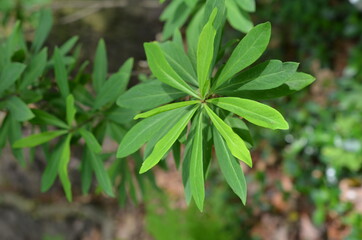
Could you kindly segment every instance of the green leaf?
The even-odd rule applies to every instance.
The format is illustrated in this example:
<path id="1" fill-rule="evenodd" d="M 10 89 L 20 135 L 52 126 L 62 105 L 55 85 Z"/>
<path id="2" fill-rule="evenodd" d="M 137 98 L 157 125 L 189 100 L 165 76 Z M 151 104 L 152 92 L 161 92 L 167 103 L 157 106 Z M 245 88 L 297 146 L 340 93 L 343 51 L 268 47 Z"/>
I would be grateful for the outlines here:
<path id="1" fill-rule="evenodd" d="M 182 116 L 188 112 L 190 108 L 189 107 L 185 107 L 180 109 L 182 112 L 177 115 L 174 115 L 173 118 L 170 119 L 166 122 L 164 122 L 162 128 L 155 134 L 151 137 L 147 143 L 146 147 L 144 151 L 144 156 L 145 158 L 149 156 L 152 152 L 154 148 L 154 147 L 171 129 L 181 118 Z M 184 129 L 183 133 L 181 133 L 180 137 L 183 137 L 181 136 L 185 131 Z M 176 111 L 177 109 L 175 110 L 170 110 L 172 111 Z"/>
<path id="2" fill-rule="evenodd" d="M 34 57 L 31 60 L 25 72 L 22 80 L 19 86 L 20 89 L 24 89 L 39 78 L 41 77 L 45 69 L 47 61 L 47 48 L 44 48 L 43 50 Z"/>
<path id="3" fill-rule="evenodd" d="M 262 127 L 274 129 L 288 129 L 289 125 L 288 124 L 280 113 L 276 110 L 264 104 L 262 104 L 252 100 L 232 97 L 227 97 L 223 98 L 215 98 L 206 101 L 219 107 L 234 113 L 244 118 L 250 122 Z"/>
<path id="4" fill-rule="evenodd" d="M 6 90 L 14 84 L 15 82 L 21 75 L 25 69 L 26 66 L 24 64 L 18 63 L 7 63 L 9 64 L 5 65 L 3 69 L 1 69 L 0 76 L 0 94 Z"/>
<path id="5" fill-rule="evenodd" d="M 180 108 L 182 109 L 177 109 L 162 113 L 144 120 L 143 120 L 132 127 L 127 133 L 120 144 L 117 153 L 117 158 L 125 157 L 133 153 L 137 150 L 151 138 L 155 134 L 168 122 L 173 119 L 180 114 L 184 114 L 185 108 Z"/>
<path id="6" fill-rule="evenodd" d="M 201 112 L 197 119 L 197 120 L 193 122 L 197 125 L 193 141 L 192 151 L 190 165 L 190 174 L 189 176 L 191 191 L 196 204 L 200 211 L 203 211 L 203 207 L 205 195 L 204 177 L 203 160 L 203 116 Z"/>
<path id="7" fill-rule="evenodd" d="M 106 49 L 105 44 L 103 39 L 101 39 L 98 44 L 96 52 L 94 64 L 93 69 L 93 76 L 92 74 L 93 82 L 93 86 L 96 92 L 98 92 L 102 87 L 106 79 L 108 66 Z"/>
<path id="8" fill-rule="evenodd" d="M 213 26 L 213 23 L 217 14 L 217 8 L 215 8 L 212 13 L 207 23 L 202 30 L 198 41 L 197 56 L 197 72 L 200 91 L 202 98 L 207 93 L 210 87 L 210 73 L 212 70 L 212 64 L 214 52 L 214 42 L 216 34 L 216 30 Z"/>
<path id="9" fill-rule="evenodd" d="M 72 134 L 68 134 L 60 151 L 60 159 L 58 167 L 58 171 L 59 177 L 61 181 L 67 200 L 70 202 L 72 201 L 71 182 L 70 182 L 68 174 L 68 166 L 70 159 L 70 143 L 72 136 Z"/>
<path id="10" fill-rule="evenodd" d="M 54 55 L 54 65 L 55 75 L 56 81 L 62 96 L 65 99 L 69 94 L 68 75 L 65 64 L 64 63 L 64 58 L 58 48 L 55 48 Z"/>
<path id="11" fill-rule="evenodd" d="M 294 93 L 306 87 L 315 81 L 314 77 L 308 74 L 304 73 L 296 72 L 282 85 L 278 87 L 270 89 L 264 90 L 254 90 L 236 91 L 238 92 L 230 91 L 221 92 L 230 96 L 241 96 L 245 98 L 257 100 L 271 99 L 289 95 Z"/>
<path id="12" fill-rule="evenodd" d="M 139 84 L 129 90 L 118 98 L 117 103 L 118 106 L 135 110 L 139 110 L 141 111 L 153 108 L 163 104 L 168 103 L 175 100 L 188 95 L 183 92 L 169 86 L 159 81 L 156 80 L 148 82 Z"/>
<path id="13" fill-rule="evenodd" d="M 90 132 L 83 128 L 82 127 L 79 131 L 79 132 L 85 141 L 89 149 L 95 153 L 99 153 L 102 152 L 102 148 L 100 144 L 98 142 L 94 135 Z"/>
<path id="14" fill-rule="evenodd" d="M 286 82 L 296 71 L 298 64 L 296 63 L 289 63 L 291 62 L 283 63 L 278 60 L 271 60 L 266 62 L 259 64 L 239 74 L 235 77 L 229 82 L 220 87 L 216 92 L 222 94 L 229 95 L 228 92 L 234 92 L 246 90 L 262 90 L 274 88 L 279 86 Z"/>
<path id="15" fill-rule="evenodd" d="M 311 84 L 311 83 L 315 81 L 315 77 L 312 76 L 308 74 L 300 72 L 296 72 L 290 77 L 286 83 L 286 85 L 288 85 L 291 90 L 299 91 L 300 90 Z"/>
<path id="16" fill-rule="evenodd" d="M 81 184 L 82 192 L 83 194 L 87 194 L 89 191 L 91 187 L 92 181 L 92 167 L 90 158 L 90 154 L 88 150 L 88 148 L 86 148 L 83 153 L 81 164 Z"/>
<path id="17" fill-rule="evenodd" d="M 106 117 L 107 119 L 119 124 L 125 124 L 129 123 L 133 121 L 133 117 L 138 113 L 138 111 L 127 109 L 116 107 L 115 108 L 108 112 L 106 112 Z"/>
<path id="18" fill-rule="evenodd" d="M 29 120 L 33 118 L 34 116 L 34 114 L 32 112 L 24 102 L 19 98 L 15 96 L 13 96 L 7 100 L 6 103 L 7 108 L 8 108 L 12 115 L 14 119 L 21 122 Z"/>
<path id="19" fill-rule="evenodd" d="M 35 35 L 33 43 L 32 48 L 34 51 L 34 52 L 38 52 L 41 48 L 49 34 L 52 27 L 53 21 L 52 13 L 51 11 L 47 9 L 43 9 L 40 13 L 39 25 L 38 26 L 36 29 Z"/>
<path id="20" fill-rule="evenodd" d="M 222 70 L 216 81 L 213 89 L 217 89 L 221 84 L 227 81 L 237 73 L 244 69 L 256 61 L 262 54 L 266 49 L 270 39 L 271 31 L 271 26 L 269 22 L 265 22 L 267 23 L 260 24 L 256 26 L 251 30 L 248 33 L 240 42 L 234 50 L 226 64 Z"/>
<path id="21" fill-rule="evenodd" d="M 61 54 L 64 56 L 74 47 L 77 42 L 79 38 L 78 36 L 74 36 L 68 40 L 61 46 L 59 50 L 60 50 Z"/>
<path id="22" fill-rule="evenodd" d="M 256 7 L 255 6 L 255 0 L 234 0 L 239 6 L 239 7 L 248 12 L 254 12 Z"/>
<path id="23" fill-rule="evenodd" d="M 153 74 L 161 81 L 194 97 L 199 98 L 199 97 L 191 87 L 180 77 L 168 63 L 160 47 L 156 41 L 151 43 L 145 43 L 144 45 L 149 66 Z"/>
<path id="24" fill-rule="evenodd" d="M 68 132 L 65 130 L 60 130 L 56 131 L 53 131 L 45 132 L 37 134 L 31 135 L 27 137 L 17 140 L 13 145 L 14 148 L 21 148 L 34 147 L 49 141 L 59 136 L 66 134 Z"/>
<path id="25" fill-rule="evenodd" d="M 1 151 L 2 149 L 6 144 L 8 136 L 9 124 L 9 119 L 7 115 L 6 115 L 2 122 L 2 125 L 0 127 L 0 154 L 1 156 Z"/>
<path id="26" fill-rule="evenodd" d="M 231 188 L 238 196 L 242 201 L 245 206 L 246 203 L 247 191 L 247 187 L 245 177 L 240 165 L 232 155 L 227 147 L 225 142 L 215 127 L 213 131 L 215 150 L 218 162 L 224 177 Z"/>
<path id="27" fill-rule="evenodd" d="M 32 120 L 32 123 L 38 124 L 42 124 L 56 126 L 62 128 L 68 128 L 68 125 L 64 122 L 58 118 L 46 112 L 39 109 L 32 109 L 32 111 L 35 115 L 35 119 Z"/>
<path id="28" fill-rule="evenodd" d="M 74 98 L 73 95 L 68 95 L 66 99 L 66 117 L 68 125 L 69 126 L 71 126 L 75 118 L 76 110 L 74 102 Z"/>
<path id="29" fill-rule="evenodd" d="M 252 161 L 250 153 L 245 144 L 243 140 L 234 132 L 230 126 L 229 126 L 219 117 L 205 104 L 204 106 L 206 111 L 219 133 L 222 135 L 226 142 L 228 147 L 233 155 L 240 160 L 244 162 L 249 166 L 252 167 Z"/>
<path id="30" fill-rule="evenodd" d="M 155 146 L 152 153 L 145 159 L 140 170 L 140 173 L 143 173 L 147 171 L 157 164 L 172 146 L 174 142 L 175 142 L 182 132 L 198 108 L 198 106 L 197 106 L 182 116 L 181 118 L 174 126 Z"/>
<path id="31" fill-rule="evenodd" d="M 183 47 L 182 37 L 181 39 L 181 43 L 177 42 L 176 39 L 177 35 L 175 35 L 174 38 L 173 42 L 169 42 L 161 43 L 160 46 L 162 49 L 166 59 L 170 65 L 177 73 L 183 79 L 187 82 L 196 86 L 198 85 L 198 83 L 196 73 L 189 58 L 185 52 L 185 51 Z"/>
<path id="32" fill-rule="evenodd" d="M 95 100 L 94 107 L 94 109 L 98 109 L 111 102 L 114 102 L 125 90 L 128 84 L 131 74 L 131 72 L 133 64 L 133 59 L 129 59 L 120 69 L 117 73 L 112 75 L 102 86 Z"/>
<path id="33" fill-rule="evenodd" d="M 253 27 L 253 24 L 251 19 L 248 13 L 242 9 L 239 8 L 235 2 L 235 0 L 226 0 L 227 12 L 227 18 L 231 26 L 236 29 L 244 33 L 248 33 Z M 237 3 L 240 0 L 236 0 Z"/>
<path id="34" fill-rule="evenodd" d="M 225 120 L 225 124 L 226 123 L 232 128 L 234 132 L 240 136 L 244 141 L 246 144 L 248 148 L 250 148 L 254 145 L 252 136 L 251 135 L 248 127 L 243 120 L 237 117 L 235 117 L 231 115 L 232 116 L 228 116 Z"/>
<path id="35" fill-rule="evenodd" d="M 165 20 L 166 20 L 166 24 L 165 24 L 163 29 L 162 38 L 163 40 L 167 39 L 172 36 L 175 30 L 180 28 L 186 21 L 189 16 L 193 10 L 197 2 L 196 1 L 190 2 L 188 4 L 182 0 L 175 0 L 170 3 L 170 4 L 165 10 L 161 16 L 160 19 L 164 21 Z M 193 5 L 188 5 L 191 4 Z"/>
<path id="36" fill-rule="evenodd" d="M 179 108 L 196 104 L 200 103 L 200 101 L 196 100 L 192 101 L 188 101 L 173 103 L 162 106 L 146 112 L 144 113 L 138 114 L 133 118 L 136 119 L 143 118 L 147 118 L 158 114 L 164 112 Z"/>
<path id="37" fill-rule="evenodd" d="M 46 167 L 42 175 L 41 182 L 41 192 L 45 192 L 49 190 L 52 185 L 53 185 L 55 180 L 58 173 L 59 163 L 60 163 L 61 151 L 65 142 L 66 138 L 64 138 L 62 142 L 60 142 L 52 152 L 49 159 L 48 160 Z"/>
<path id="38" fill-rule="evenodd" d="M 108 174 L 104 167 L 103 161 L 99 158 L 100 157 L 90 150 L 88 150 L 90 155 L 91 164 L 94 171 L 99 184 L 104 192 L 108 195 L 112 197 L 114 197 L 114 195 L 111 182 Z"/>
<path id="39" fill-rule="evenodd" d="M 22 124 L 19 122 L 13 119 L 14 118 L 10 115 L 12 114 L 8 114 L 9 118 L 8 141 L 9 140 L 11 146 L 22 137 Z M 21 166 L 25 167 L 26 162 L 25 164 L 24 153 L 22 149 L 20 149 L 12 148 L 12 151 L 15 158 L 17 159 Z"/>

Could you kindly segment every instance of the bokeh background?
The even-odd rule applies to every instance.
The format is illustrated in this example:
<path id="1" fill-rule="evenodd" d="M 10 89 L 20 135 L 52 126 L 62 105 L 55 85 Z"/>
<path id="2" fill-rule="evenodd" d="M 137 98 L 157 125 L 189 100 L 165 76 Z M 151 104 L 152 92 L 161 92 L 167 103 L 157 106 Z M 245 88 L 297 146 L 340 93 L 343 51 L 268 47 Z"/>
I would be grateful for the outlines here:
<path id="1" fill-rule="evenodd" d="M 254 23 L 270 21 L 273 27 L 271 43 L 264 57 L 300 62 L 300 69 L 315 76 L 317 80 L 307 89 L 287 97 L 265 102 L 281 111 L 291 126 L 289 131 L 275 131 L 250 128 L 256 144 L 252 152 L 254 164 L 253 169 L 245 169 L 248 185 L 248 202 L 245 207 L 228 187 L 216 166 L 212 167 L 207 184 L 205 211 L 201 215 L 193 204 L 187 208 L 184 198 L 181 177 L 170 160 L 168 171 L 157 167 L 155 171 L 156 186 L 148 184 L 145 196 L 138 196 L 137 187 L 126 189 L 128 196 L 123 202 L 100 195 L 76 195 L 73 203 L 67 203 L 59 183 L 47 193 L 40 193 L 40 178 L 46 162 L 40 156 L 25 167 L 20 166 L 13 157 L 9 148 L 5 148 L 0 157 L 0 239 L 5 240 L 76 240 L 149 240 L 217 240 L 256 239 L 269 240 L 317 240 L 321 239 L 342 240 L 362 240 L 362 0 L 257 0 L 257 11 L 251 15 Z M 82 47 L 81 55 L 83 59 L 93 59 L 98 39 L 103 38 L 108 49 L 109 71 L 114 72 L 130 56 L 136 59 L 131 85 L 138 84 L 138 78 L 148 74 L 143 47 L 143 42 L 159 39 L 163 24 L 159 19 L 164 7 L 156 0 L 0 0 L 0 37 L 8 35 L 17 19 L 27 21 L 26 38 L 32 39 L 39 9 L 45 6 L 53 9 L 54 25 L 46 44 L 51 49 L 77 34 Z M 229 27 L 225 34 L 239 38 L 243 35 Z M 75 188 L 79 185 L 79 176 L 75 175 L 71 177 Z M 72 168 L 78 168 L 77 159 L 73 159 Z M 114 149 L 118 146 L 110 143 L 105 148 Z"/>

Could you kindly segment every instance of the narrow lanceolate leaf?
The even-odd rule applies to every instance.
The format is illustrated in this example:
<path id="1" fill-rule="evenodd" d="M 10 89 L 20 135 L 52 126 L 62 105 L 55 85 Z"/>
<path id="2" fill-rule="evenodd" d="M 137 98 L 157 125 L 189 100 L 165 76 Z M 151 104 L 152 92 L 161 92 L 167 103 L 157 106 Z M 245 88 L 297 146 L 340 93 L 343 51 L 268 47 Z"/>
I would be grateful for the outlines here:
<path id="1" fill-rule="evenodd" d="M 202 136 L 203 128 L 203 116 L 201 112 L 194 124 L 197 124 L 196 131 L 193 140 L 192 152 L 191 156 L 190 167 L 190 175 L 189 175 L 191 191 L 196 204 L 200 211 L 203 211 L 203 207 L 205 195 L 204 177 L 203 160 L 203 134 Z"/>
<path id="2" fill-rule="evenodd" d="M 92 177 L 93 171 L 91 163 L 89 150 L 87 149 L 88 148 L 84 149 L 81 162 L 81 185 L 82 193 L 85 194 L 89 193 L 92 183 Z"/>
<path id="3" fill-rule="evenodd" d="M 47 60 L 47 48 L 45 48 L 33 58 L 32 59 L 25 72 L 19 87 L 20 89 L 24 89 L 29 85 L 38 79 L 43 73 L 46 66 Z"/>
<path id="4" fill-rule="evenodd" d="M 216 128 L 221 135 L 222 135 L 226 142 L 228 147 L 233 155 L 240 160 L 244 162 L 249 166 L 252 167 L 252 161 L 250 153 L 245 144 L 243 140 L 234 132 L 230 126 L 229 126 L 219 117 L 205 104 L 204 106 L 207 113 Z"/>
<path id="5" fill-rule="evenodd" d="M 33 118 L 34 116 L 34 114 L 32 112 L 24 102 L 19 98 L 15 96 L 12 96 L 11 98 L 6 101 L 6 105 L 9 110 L 11 113 L 14 119 L 21 122 L 26 121 Z"/>
<path id="6" fill-rule="evenodd" d="M 131 128 L 124 137 L 121 142 L 117 152 L 117 158 L 125 157 L 135 152 L 144 144 L 155 134 L 168 122 L 181 114 L 183 114 L 186 112 L 186 108 L 182 109 L 177 109 L 162 113 L 144 120 L 138 123 Z"/>
<path id="7" fill-rule="evenodd" d="M 144 45 L 149 66 L 153 74 L 161 81 L 194 97 L 199 98 L 199 97 L 191 87 L 181 78 L 169 64 L 166 59 L 160 47 L 155 41 L 151 43 L 145 43 Z"/>
<path id="8" fill-rule="evenodd" d="M 67 139 L 63 139 L 63 140 L 52 152 L 49 159 L 47 159 L 47 164 L 45 170 L 42 175 L 41 182 L 41 192 L 45 192 L 48 191 L 53 184 L 55 180 L 58 173 L 58 170 L 60 161 L 61 153 L 64 143 L 64 141 Z"/>
<path id="9" fill-rule="evenodd" d="M 38 124 L 42 124 L 56 126 L 62 128 L 68 128 L 68 125 L 64 122 L 55 116 L 48 113 L 44 111 L 37 109 L 32 109 L 32 111 L 35 115 L 35 119 L 32 120 L 32 123 Z"/>
<path id="10" fill-rule="evenodd" d="M 247 191 L 247 187 L 245 177 L 240 165 L 237 161 L 232 155 L 227 146 L 224 140 L 215 127 L 213 131 L 215 150 L 218 162 L 224 177 L 231 188 L 238 196 L 242 201 L 245 206 L 246 203 Z"/>
<path id="11" fill-rule="evenodd" d="M 88 150 L 89 152 L 91 164 L 96 176 L 98 182 L 104 192 L 108 195 L 112 197 L 114 197 L 113 189 L 112 186 L 109 175 L 108 174 L 104 167 L 104 164 L 101 158 L 95 154 L 92 150 Z"/>
<path id="12" fill-rule="evenodd" d="M 56 81 L 60 91 L 63 98 L 66 98 L 69 94 L 68 74 L 66 68 L 64 61 L 65 60 L 60 51 L 58 48 L 56 48 L 54 54 L 54 63 L 55 75 Z"/>
<path id="13" fill-rule="evenodd" d="M 173 144 L 178 138 L 192 117 L 198 108 L 199 107 L 196 107 L 191 110 L 190 110 L 185 114 L 182 117 L 174 126 L 155 146 L 152 153 L 147 157 L 145 161 L 144 161 L 140 170 L 140 173 L 143 173 L 147 171 L 157 164 L 172 146 Z"/>
<path id="14" fill-rule="evenodd" d="M 134 119 L 145 118 L 147 118 L 158 114 L 164 112 L 179 108 L 188 106 L 200 103 L 200 101 L 195 100 L 193 101 L 187 101 L 174 103 L 165 105 L 154 109 L 144 113 L 138 114 L 134 117 Z"/>
<path id="15" fill-rule="evenodd" d="M 68 125 L 71 126 L 73 121 L 74 121 L 76 112 L 75 104 L 74 103 L 74 99 L 73 95 L 69 95 L 66 100 L 66 117 Z"/>
<path id="16" fill-rule="evenodd" d="M 137 110 L 141 111 L 150 109 L 186 96 L 187 94 L 179 90 L 169 86 L 159 81 L 155 80 L 149 82 L 138 84 L 120 96 L 117 101 L 118 106 L 130 109 Z"/>
<path id="17" fill-rule="evenodd" d="M 69 134 L 66 139 L 61 149 L 60 158 L 58 169 L 59 178 L 60 178 L 66 197 L 69 202 L 72 201 L 71 183 L 68 174 L 68 166 L 70 159 L 70 143 L 72 135 L 70 134 Z"/>
<path id="18" fill-rule="evenodd" d="M 226 97 L 224 98 L 217 98 L 211 99 L 207 101 L 219 107 L 229 111 L 238 115 L 244 118 L 250 122 L 263 127 L 274 129 L 288 129 L 289 125 L 288 124 L 280 113 L 276 110 L 266 105 L 252 100 L 232 97 Z"/>
<path id="19" fill-rule="evenodd" d="M 94 135 L 90 132 L 83 128 L 82 127 L 79 131 L 79 132 L 85 141 L 89 149 L 95 153 L 99 153 L 102 152 L 102 148 L 100 144 L 98 142 Z"/>
<path id="20" fill-rule="evenodd" d="M 93 85 L 94 89 L 98 92 L 102 87 L 104 82 L 105 82 L 107 74 L 107 67 L 108 65 L 107 60 L 107 56 L 105 44 L 103 39 L 99 41 L 96 52 L 94 64 L 93 69 L 93 73 L 92 77 L 93 81 Z"/>
<path id="21" fill-rule="evenodd" d="M 49 34 L 52 26 L 53 22 L 52 12 L 50 10 L 46 9 L 45 9 L 40 12 L 40 17 L 39 26 L 37 27 L 34 40 L 33 45 L 32 47 L 35 52 L 38 52 L 41 48 Z"/>
<path id="22" fill-rule="evenodd" d="M 253 28 L 249 32 L 239 43 L 232 53 L 229 59 L 224 67 L 221 72 L 216 81 L 213 89 L 217 89 L 221 84 L 227 81 L 237 73 L 244 69 L 256 61 L 262 54 L 265 50 L 269 42 L 271 33 L 271 26 L 269 22 L 260 24 Z"/>
<path id="23" fill-rule="evenodd" d="M 131 72 L 133 64 L 133 59 L 129 59 L 121 68 L 118 72 L 114 74 L 105 82 L 97 95 L 96 100 L 95 98 L 94 109 L 98 109 L 109 103 L 113 103 L 125 90 L 128 84 L 131 74 Z"/>
<path id="24" fill-rule="evenodd" d="M 212 65 L 214 50 L 214 42 L 216 34 L 216 31 L 213 25 L 213 23 L 217 14 L 217 9 L 215 8 L 212 13 L 207 23 L 202 30 L 198 41 L 197 56 L 197 69 L 198 81 L 201 95 L 203 98 L 208 91 L 210 87 L 210 73 L 212 69 Z"/>
<path id="25" fill-rule="evenodd" d="M 16 80 L 20 77 L 24 70 L 26 66 L 24 64 L 18 63 L 7 63 L 9 64 L 5 65 L 1 72 L 0 77 L 0 94 L 6 90 L 15 83 Z"/>
<path id="26" fill-rule="evenodd" d="M 19 148 L 34 147 L 38 145 L 42 144 L 51 140 L 59 136 L 66 134 L 68 132 L 65 130 L 60 130 L 58 131 L 53 131 L 45 132 L 38 134 L 31 135 L 27 137 L 21 139 L 15 142 L 13 145 L 14 148 Z"/>

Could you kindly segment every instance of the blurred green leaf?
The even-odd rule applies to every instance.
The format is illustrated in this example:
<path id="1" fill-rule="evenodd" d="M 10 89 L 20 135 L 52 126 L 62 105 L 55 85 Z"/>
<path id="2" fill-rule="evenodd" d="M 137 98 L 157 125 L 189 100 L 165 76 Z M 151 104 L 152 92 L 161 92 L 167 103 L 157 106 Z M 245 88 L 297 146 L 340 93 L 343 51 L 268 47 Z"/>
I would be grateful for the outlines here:
<path id="1" fill-rule="evenodd" d="M 105 81 L 106 80 L 108 67 L 107 54 L 104 40 L 102 39 L 101 39 L 98 44 L 94 61 L 93 72 L 92 79 L 93 77 L 93 86 L 96 92 L 98 92 L 102 87 Z"/>
<path id="2" fill-rule="evenodd" d="M 114 195 L 112 185 L 108 174 L 104 167 L 104 164 L 102 160 L 96 154 L 90 150 L 88 150 L 89 152 L 91 163 L 97 179 L 99 184 L 103 190 L 106 194 L 112 197 L 114 197 Z M 88 147 L 89 149 L 89 144 Z"/>
<path id="3" fill-rule="evenodd" d="M 21 148 L 34 147 L 49 141 L 59 136 L 66 134 L 68 132 L 65 130 L 58 130 L 56 131 L 42 132 L 42 133 L 31 135 L 21 139 L 17 140 L 13 145 L 14 148 Z"/>
<path id="4" fill-rule="evenodd" d="M 47 9 L 44 9 L 40 11 L 40 15 L 39 24 L 37 28 L 36 29 L 34 40 L 32 46 L 32 50 L 33 48 L 34 52 L 38 52 L 41 48 L 49 34 L 52 27 L 53 21 L 52 13 L 51 11 Z"/>
<path id="5" fill-rule="evenodd" d="M 6 100 L 6 104 L 14 119 L 21 122 L 29 120 L 33 118 L 34 116 L 34 114 L 32 112 L 24 102 L 19 98 L 15 96 L 12 96 L 12 97 Z"/>
<path id="6" fill-rule="evenodd" d="M 68 95 L 66 99 L 66 117 L 68 125 L 69 126 L 71 126 L 75 118 L 76 112 L 75 104 L 74 103 L 74 99 L 73 95 Z"/>
<path id="7" fill-rule="evenodd" d="M 87 145 L 90 150 L 97 154 L 102 152 L 102 148 L 101 146 L 95 137 L 92 133 L 88 131 L 83 128 L 82 127 L 79 131 L 79 132 L 86 142 Z"/>
<path id="8" fill-rule="evenodd" d="M 61 148 L 60 153 L 60 161 L 58 167 L 58 172 L 65 194 L 68 201 L 71 202 L 72 200 L 71 183 L 68 174 L 68 166 L 70 159 L 70 143 L 72 136 L 72 134 L 68 134 Z"/>
<path id="9" fill-rule="evenodd" d="M 7 63 L 9 64 L 5 65 L 3 69 L 0 69 L 0 94 L 2 93 L 14 84 L 15 82 L 21 75 L 25 69 L 26 65 L 19 63 Z"/>
<path id="10" fill-rule="evenodd" d="M 68 75 L 65 64 L 64 63 L 64 58 L 58 48 L 55 48 L 54 55 L 54 68 L 56 81 L 59 88 L 61 94 L 64 99 L 69 95 Z"/>
<path id="11" fill-rule="evenodd" d="M 64 122 L 58 118 L 42 110 L 38 109 L 32 109 L 32 110 L 35 115 L 35 119 L 32 120 L 32 123 L 38 124 L 42 124 L 60 127 L 61 128 L 68 128 L 68 125 Z"/>
<path id="12" fill-rule="evenodd" d="M 95 100 L 94 107 L 96 109 L 98 109 L 111 102 L 114 102 L 125 90 L 128 84 L 131 74 L 131 72 L 133 64 L 133 59 L 129 59 L 129 60 L 124 63 L 124 64 L 117 73 L 112 75 L 102 86 Z"/>

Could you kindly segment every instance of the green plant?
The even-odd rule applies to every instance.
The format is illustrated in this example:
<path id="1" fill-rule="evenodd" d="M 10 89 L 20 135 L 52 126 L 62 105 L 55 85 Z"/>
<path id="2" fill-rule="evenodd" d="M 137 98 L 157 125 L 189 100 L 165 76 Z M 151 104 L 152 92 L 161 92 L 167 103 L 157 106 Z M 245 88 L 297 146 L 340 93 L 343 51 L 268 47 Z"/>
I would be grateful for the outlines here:
<path id="1" fill-rule="evenodd" d="M 196 23 L 201 19 L 199 18 L 205 17 L 204 11 L 209 11 L 210 5 L 208 1 L 200 0 L 172 0 L 170 4 L 166 8 L 160 18 L 165 24 L 163 31 L 163 39 L 167 39 L 171 37 L 175 31 L 185 24 L 188 19 L 191 18 L 191 25 Z M 225 8 L 226 12 L 225 11 L 226 18 L 232 27 L 244 33 L 247 33 L 254 26 L 248 13 L 255 11 L 255 0 L 227 0 L 225 1 L 220 1 L 218 4 L 217 1 L 210 1 L 215 3 L 215 7 L 216 6 L 220 7 Z M 160 0 L 160 2 L 164 2 L 166 0 Z M 221 8 L 219 9 L 221 12 Z"/>
<path id="2" fill-rule="evenodd" d="M 242 170 L 235 157 L 251 167 L 252 161 L 248 147 L 252 145 L 243 141 L 250 139 L 247 127 L 240 117 L 256 125 L 272 129 L 288 129 L 288 124 L 279 112 L 268 106 L 253 100 L 283 96 L 303 88 L 313 82 L 314 78 L 308 74 L 296 72 L 298 64 L 290 62 L 283 63 L 277 60 L 271 60 L 246 69 L 260 57 L 267 47 L 271 32 L 270 23 L 256 25 L 237 45 L 225 65 L 222 64 L 222 52 L 220 37 L 225 22 L 224 1 L 218 1 L 219 7 L 215 7 L 215 1 L 209 1 L 205 7 L 204 18 L 200 18 L 191 31 L 192 45 L 188 45 L 188 54 L 184 51 L 180 33 L 176 32 L 172 41 L 161 43 L 145 43 L 145 50 L 151 71 L 160 82 L 153 82 L 141 84 L 130 90 L 118 99 L 118 105 L 132 108 L 132 102 L 143 96 L 148 100 L 147 109 L 182 98 L 187 101 L 180 101 L 162 106 L 137 115 L 135 119 L 146 118 L 135 125 L 124 137 L 117 152 L 117 157 L 124 157 L 136 151 L 146 142 L 145 159 L 139 173 L 145 173 L 154 166 L 172 149 L 179 166 L 180 143 L 186 143 L 182 166 L 183 180 L 187 202 L 193 197 L 199 209 L 202 210 L 205 196 L 204 182 L 212 156 L 211 151 L 214 144 L 220 169 L 229 185 L 245 205 L 246 199 L 246 181 Z M 148 91 L 150 84 L 157 89 L 150 94 L 139 94 Z M 187 127 L 191 121 L 191 128 Z"/>

